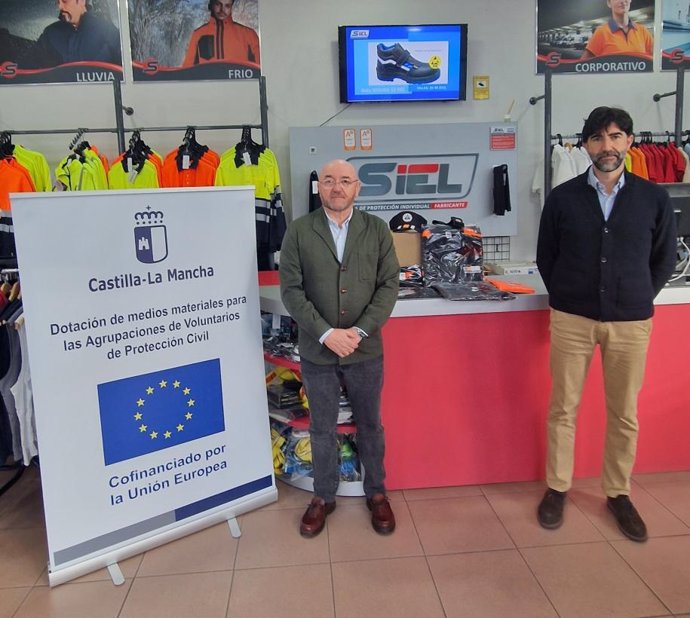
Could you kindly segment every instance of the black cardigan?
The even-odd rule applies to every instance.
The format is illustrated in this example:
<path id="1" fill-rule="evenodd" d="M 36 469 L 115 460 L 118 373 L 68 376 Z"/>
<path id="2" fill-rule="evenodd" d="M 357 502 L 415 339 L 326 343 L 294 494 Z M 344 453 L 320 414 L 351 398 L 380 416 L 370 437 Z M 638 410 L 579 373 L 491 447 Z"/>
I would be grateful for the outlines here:
<path id="1" fill-rule="evenodd" d="M 549 304 L 554 309 L 600 321 L 625 321 L 646 319 L 654 315 L 653 301 L 673 272 L 676 262 L 676 232 L 674 215 L 669 196 L 665 189 L 625 171 L 625 183 L 617 195 L 608 221 L 604 220 L 596 190 L 587 183 L 588 171 L 581 175 L 554 188 L 547 199 L 542 213 L 538 238 L 537 261 L 541 276 L 549 293 Z"/>

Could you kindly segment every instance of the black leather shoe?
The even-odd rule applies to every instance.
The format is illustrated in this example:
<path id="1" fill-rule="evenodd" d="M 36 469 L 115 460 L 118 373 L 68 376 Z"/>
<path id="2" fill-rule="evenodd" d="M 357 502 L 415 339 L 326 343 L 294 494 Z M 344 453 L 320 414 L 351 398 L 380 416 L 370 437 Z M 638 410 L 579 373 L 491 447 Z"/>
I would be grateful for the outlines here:
<path id="1" fill-rule="evenodd" d="M 608 509 L 612 512 L 616 520 L 618 527 L 623 534 L 632 540 L 639 542 L 644 542 L 648 539 L 646 526 L 644 522 L 627 495 L 620 495 L 614 498 L 608 497 L 607 502 Z"/>
<path id="2" fill-rule="evenodd" d="M 429 64 L 420 61 L 413 57 L 410 52 L 402 47 L 398 42 L 390 46 L 382 44 L 377 44 L 377 52 L 378 58 L 376 70 L 378 79 L 382 81 L 391 81 L 395 79 L 400 79 L 409 83 L 427 83 L 435 81 L 440 75 L 440 70 L 436 68 L 431 68 Z"/>
<path id="3" fill-rule="evenodd" d="M 555 529 L 560 527 L 563 522 L 563 511 L 566 492 L 560 492 L 549 488 L 546 491 L 538 507 L 538 520 L 541 526 L 547 529 Z"/>
<path id="4" fill-rule="evenodd" d="M 377 493 L 371 498 L 367 498 L 366 503 L 372 514 L 371 520 L 374 530 L 378 533 L 384 535 L 390 534 L 394 531 L 396 524 L 395 518 L 386 495 L 381 493 Z"/>
<path id="5" fill-rule="evenodd" d="M 314 496 L 310 504 L 302 518 L 300 526 L 300 534 L 305 537 L 310 538 L 318 535 L 324 528 L 327 515 L 331 514 L 336 509 L 336 502 L 325 503 L 324 499 Z"/>

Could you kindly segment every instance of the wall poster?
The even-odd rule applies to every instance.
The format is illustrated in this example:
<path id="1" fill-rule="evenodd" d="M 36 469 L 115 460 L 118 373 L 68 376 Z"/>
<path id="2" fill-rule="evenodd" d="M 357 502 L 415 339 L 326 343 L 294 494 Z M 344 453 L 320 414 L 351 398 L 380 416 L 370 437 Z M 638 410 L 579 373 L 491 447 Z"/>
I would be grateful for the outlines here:
<path id="1" fill-rule="evenodd" d="M 543 73 L 547 66 L 554 72 L 583 74 L 602 73 L 630 73 L 651 72 L 653 68 L 654 38 L 654 0 L 537 0 L 537 73 Z"/>
<path id="2" fill-rule="evenodd" d="M 122 49 L 119 24 L 117 0 L 43 0 L 1 0 L 0 5 L 0 84 L 31 84 L 89 82 L 102 82 L 122 80 Z"/>
<path id="3" fill-rule="evenodd" d="M 261 73 L 258 14 L 258 0 L 128 0 L 128 13 L 134 81 L 218 80 L 251 79 L 259 77 Z"/>
<path id="4" fill-rule="evenodd" d="M 662 0 L 662 19 L 663 29 L 661 41 L 662 55 L 662 69 L 675 69 L 681 64 L 686 71 L 690 63 L 690 2 L 686 0 Z"/>

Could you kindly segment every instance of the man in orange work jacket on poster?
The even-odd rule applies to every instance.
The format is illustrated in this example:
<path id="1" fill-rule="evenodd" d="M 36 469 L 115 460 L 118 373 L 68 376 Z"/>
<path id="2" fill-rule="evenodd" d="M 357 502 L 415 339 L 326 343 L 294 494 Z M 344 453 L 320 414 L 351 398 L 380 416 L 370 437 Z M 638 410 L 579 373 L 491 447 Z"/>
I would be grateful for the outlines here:
<path id="1" fill-rule="evenodd" d="M 234 22 L 232 18 L 232 12 L 233 0 L 210 0 L 208 7 L 211 14 L 209 22 L 193 31 L 182 66 L 189 67 L 213 61 L 222 61 L 239 64 L 260 64 L 259 40 L 255 31 L 251 28 Z"/>

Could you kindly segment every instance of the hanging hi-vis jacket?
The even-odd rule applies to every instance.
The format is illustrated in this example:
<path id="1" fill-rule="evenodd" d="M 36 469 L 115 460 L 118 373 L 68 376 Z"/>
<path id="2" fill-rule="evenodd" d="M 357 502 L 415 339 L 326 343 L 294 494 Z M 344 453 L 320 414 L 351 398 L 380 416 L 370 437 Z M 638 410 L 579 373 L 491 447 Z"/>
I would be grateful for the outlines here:
<path id="1" fill-rule="evenodd" d="M 241 163 L 241 157 L 236 156 L 238 150 L 234 147 L 221 155 L 221 161 L 215 176 L 215 186 L 230 186 L 253 185 L 255 189 L 255 208 L 257 247 L 263 251 L 274 252 L 280 249 L 286 226 L 286 222 L 282 202 L 278 164 L 274 154 L 268 147 L 262 150 L 254 164 Z"/>

